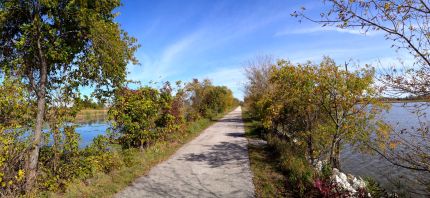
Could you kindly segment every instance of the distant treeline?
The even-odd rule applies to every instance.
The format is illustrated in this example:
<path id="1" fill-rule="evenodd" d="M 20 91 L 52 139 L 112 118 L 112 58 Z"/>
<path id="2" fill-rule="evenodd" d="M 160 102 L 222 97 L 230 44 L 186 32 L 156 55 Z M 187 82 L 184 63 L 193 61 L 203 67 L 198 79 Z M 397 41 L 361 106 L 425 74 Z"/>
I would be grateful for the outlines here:
<path id="1" fill-rule="evenodd" d="M 75 99 L 75 105 L 79 105 L 81 109 L 102 109 L 106 107 L 105 104 L 106 103 L 102 100 L 95 101 L 90 97 L 89 97 L 86 95 L 84 95 L 83 98 L 79 97 Z"/>
<path id="2" fill-rule="evenodd" d="M 380 101 L 387 102 L 426 102 L 430 101 L 430 97 L 428 96 L 408 96 L 406 97 L 382 97 L 381 96 Z"/>

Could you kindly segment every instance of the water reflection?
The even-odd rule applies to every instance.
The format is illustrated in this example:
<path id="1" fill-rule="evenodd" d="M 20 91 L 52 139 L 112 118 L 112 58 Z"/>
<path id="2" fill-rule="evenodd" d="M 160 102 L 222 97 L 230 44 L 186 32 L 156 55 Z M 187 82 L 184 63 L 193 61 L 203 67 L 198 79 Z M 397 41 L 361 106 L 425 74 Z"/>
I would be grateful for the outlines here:
<path id="1" fill-rule="evenodd" d="M 98 136 L 98 135 L 102 135 L 106 134 L 106 130 L 108 129 L 110 125 L 107 121 L 106 115 L 102 116 L 88 117 L 85 119 L 79 119 L 76 124 L 78 125 L 76 128 L 76 132 L 80 134 L 81 139 L 80 142 L 80 146 L 81 148 L 86 146 L 90 144 L 94 138 Z"/>
<path id="2" fill-rule="evenodd" d="M 426 187 L 419 182 L 416 178 L 429 177 L 430 179 L 430 174 L 426 173 L 413 171 L 395 166 L 391 164 L 380 156 L 378 155 L 369 155 L 356 152 L 349 148 L 345 148 L 341 154 L 342 167 L 345 172 L 364 177 L 369 176 L 381 183 L 383 187 L 389 190 L 398 192 L 403 191 L 410 191 L 412 190 L 419 193 L 426 193 Z M 382 116 L 385 121 L 397 129 L 405 128 L 410 129 L 419 125 L 419 121 L 417 116 L 413 111 L 412 113 L 413 108 L 407 108 L 401 103 L 393 103 L 390 111 L 383 114 Z M 413 197 L 427 197 L 416 194 L 409 194 Z M 430 113 L 430 109 L 424 109 L 424 113 Z M 423 121 L 428 123 L 428 120 L 420 120 Z M 406 105 L 410 107 L 412 105 Z"/>

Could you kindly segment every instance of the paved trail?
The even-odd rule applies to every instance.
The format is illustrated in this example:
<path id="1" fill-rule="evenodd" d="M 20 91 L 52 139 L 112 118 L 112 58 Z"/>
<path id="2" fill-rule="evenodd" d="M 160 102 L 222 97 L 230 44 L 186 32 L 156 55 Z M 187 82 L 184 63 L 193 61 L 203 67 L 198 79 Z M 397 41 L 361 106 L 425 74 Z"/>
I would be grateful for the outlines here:
<path id="1" fill-rule="evenodd" d="M 177 151 L 170 159 L 156 166 L 145 176 L 138 179 L 130 186 L 123 191 L 117 194 L 116 197 L 223 197 L 232 197 L 236 198 L 247 197 L 254 197 L 254 187 L 252 181 L 252 175 L 250 170 L 247 146 L 247 141 L 244 136 L 244 131 L 240 107 L 235 110 L 207 129 L 200 135 Z"/>

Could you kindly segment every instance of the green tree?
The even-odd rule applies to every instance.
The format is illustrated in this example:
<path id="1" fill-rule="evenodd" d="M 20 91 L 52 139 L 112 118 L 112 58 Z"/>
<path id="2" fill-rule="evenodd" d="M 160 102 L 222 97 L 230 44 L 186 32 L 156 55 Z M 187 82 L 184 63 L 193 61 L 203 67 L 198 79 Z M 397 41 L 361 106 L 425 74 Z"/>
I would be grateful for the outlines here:
<path id="1" fill-rule="evenodd" d="M 292 143 L 301 155 L 307 157 L 309 163 L 313 164 L 315 159 L 328 158 L 333 168 L 340 168 L 339 157 L 342 145 L 346 143 L 362 145 L 358 143 L 370 143 L 372 135 L 374 131 L 379 139 L 387 139 L 386 124 L 379 121 L 376 117 L 381 111 L 383 106 L 378 99 L 380 91 L 373 86 L 374 74 L 374 69 L 361 69 L 351 72 L 342 69 L 331 59 L 326 57 L 318 66 L 309 62 L 305 64 L 293 64 L 288 61 L 281 60 L 267 72 L 269 89 L 263 93 L 251 93 L 259 89 L 247 89 L 248 93 L 254 97 L 247 97 L 247 105 L 260 107 L 260 120 L 265 128 L 271 132 L 280 135 Z M 262 79 L 257 76 L 249 83 L 260 84 Z"/>
<path id="2" fill-rule="evenodd" d="M 310 164 L 314 164 L 315 159 L 317 159 L 319 155 L 319 150 L 314 143 L 318 134 L 317 127 L 322 121 L 321 109 L 318 103 L 317 95 L 315 94 L 316 88 L 316 74 L 317 68 L 310 63 L 294 65 L 288 61 L 280 60 L 277 67 L 273 67 L 270 80 L 275 91 L 274 93 L 271 93 L 271 99 L 272 107 L 270 111 L 272 115 L 268 114 L 270 118 L 268 125 L 275 125 L 275 128 L 280 125 L 283 133 L 287 133 L 290 138 L 299 141 L 304 142 L 306 146 L 307 156 Z"/>
<path id="3" fill-rule="evenodd" d="M 331 142 L 329 147 L 330 149 L 329 157 L 332 167 L 340 169 L 340 153 L 342 144 L 346 142 L 352 143 L 361 141 L 370 142 L 370 136 L 374 131 L 378 127 L 384 128 L 385 124 L 380 121 L 378 123 L 372 122 L 381 111 L 384 105 L 378 100 L 380 92 L 373 86 L 374 80 L 374 69 L 360 69 L 350 73 L 347 69 L 343 70 L 331 59 L 327 57 L 320 63 L 317 73 L 318 73 L 316 82 L 317 86 L 315 92 L 318 97 L 317 104 L 321 106 L 321 110 L 328 118 L 328 124 L 332 127 L 327 130 Z M 376 132 L 385 132 L 378 129 Z M 386 138 L 385 134 L 383 137 Z"/>
<path id="4" fill-rule="evenodd" d="M 0 30 L 2 34 L 0 41 L 0 72 L 8 76 L 19 76 L 31 94 L 31 98 L 36 100 L 37 106 L 35 120 L 35 125 L 32 136 L 32 143 L 27 164 L 27 177 L 26 190 L 32 190 L 37 173 L 37 169 L 42 132 L 42 128 L 45 120 L 46 106 L 52 105 L 49 99 L 50 93 L 54 90 L 60 89 L 64 96 L 74 96 L 80 86 L 95 85 L 95 89 L 98 94 L 103 95 L 110 93 L 112 89 L 121 85 L 125 81 L 126 73 L 126 66 L 129 61 L 136 63 L 133 54 L 136 49 L 135 39 L 127 35 L 114 20 L 116 14 L 112 11 L 121 4 L 119 0 L 104 0 L 100 1 L 82 0 L 78 1 L 62 0 L 55 1 L 39 0 L 1 0 L 0 5 Z"/>
<path id="5" fill-rule="evenodd" d="M 297 11 L 291 15 L 321 24 L 323 26 L 335 26 L 336 28 L 360 30 L 364 34 L 377 31 L 383 33 L 386 39 L 392 41 L 391 47 L 401 52 L 407 52 L 413 56 L 413 64 L 407 65 L 400 61 L 397 65 L 380 72 L 379 80 L 390 89 L 388 94 L 411 95 L 415 97 L 423 97 L 427 98 L 430 94 L 430 87 L 428 82 L 430 81 L 430 31 L 429 25 L 430 15 L 430 5 L 429 1 L 419 0 L 348 0 L 328 0 L 323 2 L 329 6 L 320 13 L 321 18 L 314 18 L 307 15 L 305 10 Z M 392 129 L 391 134 L 390 141 L 382 141 L 377 144 L 386 146 L 372 146 L 373 151 L 374 150 L 391 163 L 397 166 L 415 171 L 430 172 L 430 148 L 427 143 L 430 142 L 429 129 L 429 124 L 425 121 L 419 121 L 419 124 L 408 128 L 403 128 L 399 130 Z M 428 104 L 414 106 L 413 112 L 417 112 L 418 120 L 425 120 L 423 109 L 427 108 Z M 404 149 L 396 149 L 401 146 Z M 428 179 L 424 178 L 425 181 L 428 183 Z"/>

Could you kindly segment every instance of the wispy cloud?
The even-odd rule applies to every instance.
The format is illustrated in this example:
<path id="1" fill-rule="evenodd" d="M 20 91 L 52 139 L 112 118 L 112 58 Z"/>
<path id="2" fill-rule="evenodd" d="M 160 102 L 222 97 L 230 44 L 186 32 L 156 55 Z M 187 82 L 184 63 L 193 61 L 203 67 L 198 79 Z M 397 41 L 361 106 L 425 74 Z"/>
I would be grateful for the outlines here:
<path id="1" fill-rule="evenodd" d="M 192 32 L 163 47 L 161 51 L 150 54 L 148 53 L 142 53 L 139 58 L 142 62 L 142 66 L 129 66 L 129 79 L 147 81 L 153 80 L 157 81 L 168 80 L 172 76 L 180 75 L 190 71 L 192 65 L 199 56 L 199 55 L 212 50 L 225 48 L 226 45 L 231 47 L 231 41 L 235 41 L 235 39 L 240 38 L 257 30 L 285 16 L 281 15 L 272 15 L 265 17 L 260 17 L 256 14 L 244 18 L 240 17 L 234 18 L 232 23 L 225 23 L 213 24 L 209 22 L 199 26 Z M 220 62 L 217 60 L 212 60 L 208 59 L 204 62 L 194 66 L 202 67 L 214 61 Z M 225 75 L 211 75 L 211 79 L 220 78 L 225 78 Z M 212 18 L 208 18 L 207 21 L 213 20 Z"/>
<path id="2" fill-rule="evenodd" d="M 236 98 L 242 99 L 243 97 L 243 92 L 242 88 L 246 80 L 244 73 L 244 69 L 241 67 L 224 67 L 226 68 L 221 68 L 212 72 L 207 73 L 200 76 L 198 77 L 201 79 L 210 79 L 216 85 L 221 85 L 226 86 L 231 89 L 234 93 Z"/>
<path id="3" fill-rule="evenodd" d="M 307 34 L 325 32 L 334 32 L 351 34 L 358 35 L 362 35 L 373 36 L 381 34 L 383 32 L 377 31 L 367 31 L 367 32 L 361 29 L 345 29 L 337 27 L 331 26 L 327 26 L 323 27 L 319 26 L 316 26 L 312 27 L 296 29 L 290 29 L 279 31 L 275 33 L 275 36 L 283 36 L 295 34 Z"/>
<path id="4" fill-rule="evenodd" d="M 145 81 L 154 80 L 163 80 L 177 73 L 179 68 L 178 67 L 177 62 L 193 49 L 194 44 L 201 38 L 201 31 L 196 31 L 173 42 L 162 49 L 159 56 L 151 56 L 145 53 L 144 53 L 139 57 L 142 62 L 142 66 L 129 66 L 129 71 L 130 73 L 129 78 L 133 80 L 141 80 Z"/>

